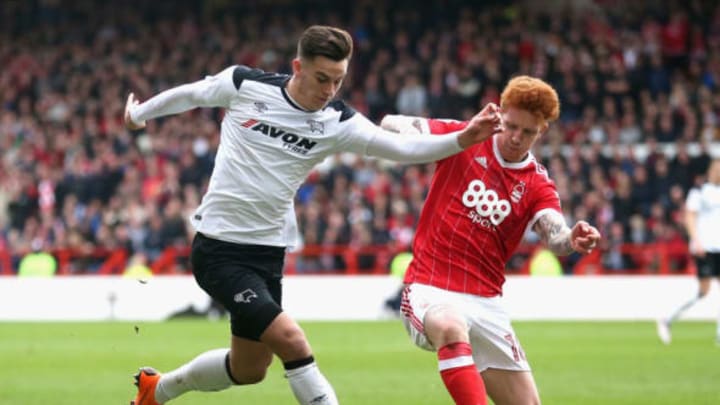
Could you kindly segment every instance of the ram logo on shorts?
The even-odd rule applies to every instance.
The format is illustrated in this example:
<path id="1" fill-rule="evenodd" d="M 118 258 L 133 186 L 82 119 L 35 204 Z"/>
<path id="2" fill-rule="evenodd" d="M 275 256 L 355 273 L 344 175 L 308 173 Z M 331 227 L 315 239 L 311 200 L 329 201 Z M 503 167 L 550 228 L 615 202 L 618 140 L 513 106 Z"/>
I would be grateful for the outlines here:
<path id="1" fill-rule="evenodd" d="M 256 298 L 259 296 L 251 289 L 247 289 L 237 294 L 234 297 L 234 301 L 238 303 L 250 303 L 250 302 L 252 298 Z"/>

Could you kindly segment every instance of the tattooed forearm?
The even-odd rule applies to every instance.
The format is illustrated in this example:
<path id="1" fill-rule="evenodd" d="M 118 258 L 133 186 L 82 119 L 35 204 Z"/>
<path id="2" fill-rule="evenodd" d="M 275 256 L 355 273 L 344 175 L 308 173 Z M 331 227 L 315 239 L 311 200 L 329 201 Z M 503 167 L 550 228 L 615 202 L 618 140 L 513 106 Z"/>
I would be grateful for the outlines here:
<path id="1" fill-rule="evenodd" d="M 538 233 L 543 242 L 551 251 L 557 255 L 567 255 L 574 251 L 571 244 L 571 231 L 565 222 L 564 218 L 560 214 L 555 212 L 551 212 L 540 217 L 534 226 L 534 230 Z"/>

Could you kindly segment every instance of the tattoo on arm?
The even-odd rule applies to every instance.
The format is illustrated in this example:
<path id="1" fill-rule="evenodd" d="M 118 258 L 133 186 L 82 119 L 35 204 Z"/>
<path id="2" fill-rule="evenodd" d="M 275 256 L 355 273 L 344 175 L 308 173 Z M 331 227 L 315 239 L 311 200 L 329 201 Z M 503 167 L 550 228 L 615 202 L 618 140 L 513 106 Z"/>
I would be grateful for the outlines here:
<path id="1" fill-rule="evenodd" d="M 567 255 L 574 251 L 571 244 L 571 230 L 567 225 L 564 218 L 558 212 L 551 212 L 540 217 L 537 221 L 533 228 L 539 235 L 542 241 L 551 251 L 557 255 Z"/>

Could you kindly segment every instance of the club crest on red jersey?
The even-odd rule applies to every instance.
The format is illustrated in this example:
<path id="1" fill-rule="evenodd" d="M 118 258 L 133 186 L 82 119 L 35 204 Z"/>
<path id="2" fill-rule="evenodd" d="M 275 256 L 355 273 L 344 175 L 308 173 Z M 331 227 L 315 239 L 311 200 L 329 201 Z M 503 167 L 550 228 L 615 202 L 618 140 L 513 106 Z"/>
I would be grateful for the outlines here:
<path id="1" fill-rule="evenodd" d="M 512 190 L 510 198 L 512 202 L 517 203 L 519 203 L 520 200 L 523 196 L 525 192 L 526 187 L 525 182 L 521 181 L 515 185 Z"/>

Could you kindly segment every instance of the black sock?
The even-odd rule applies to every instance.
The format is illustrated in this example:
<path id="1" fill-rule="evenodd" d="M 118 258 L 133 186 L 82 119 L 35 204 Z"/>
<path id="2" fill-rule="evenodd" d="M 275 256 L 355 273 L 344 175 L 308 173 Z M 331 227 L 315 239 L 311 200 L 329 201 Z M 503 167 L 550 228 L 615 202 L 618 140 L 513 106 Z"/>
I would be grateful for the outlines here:
<path id="1" fill-rule="evenodd" d="M 285 362 L 284 365 L 285 370 L 291 370 L 299 368 L 310 364 L 314 362 L 314 358 L 311 354 L 309 357 L 302 359 Z"/>

